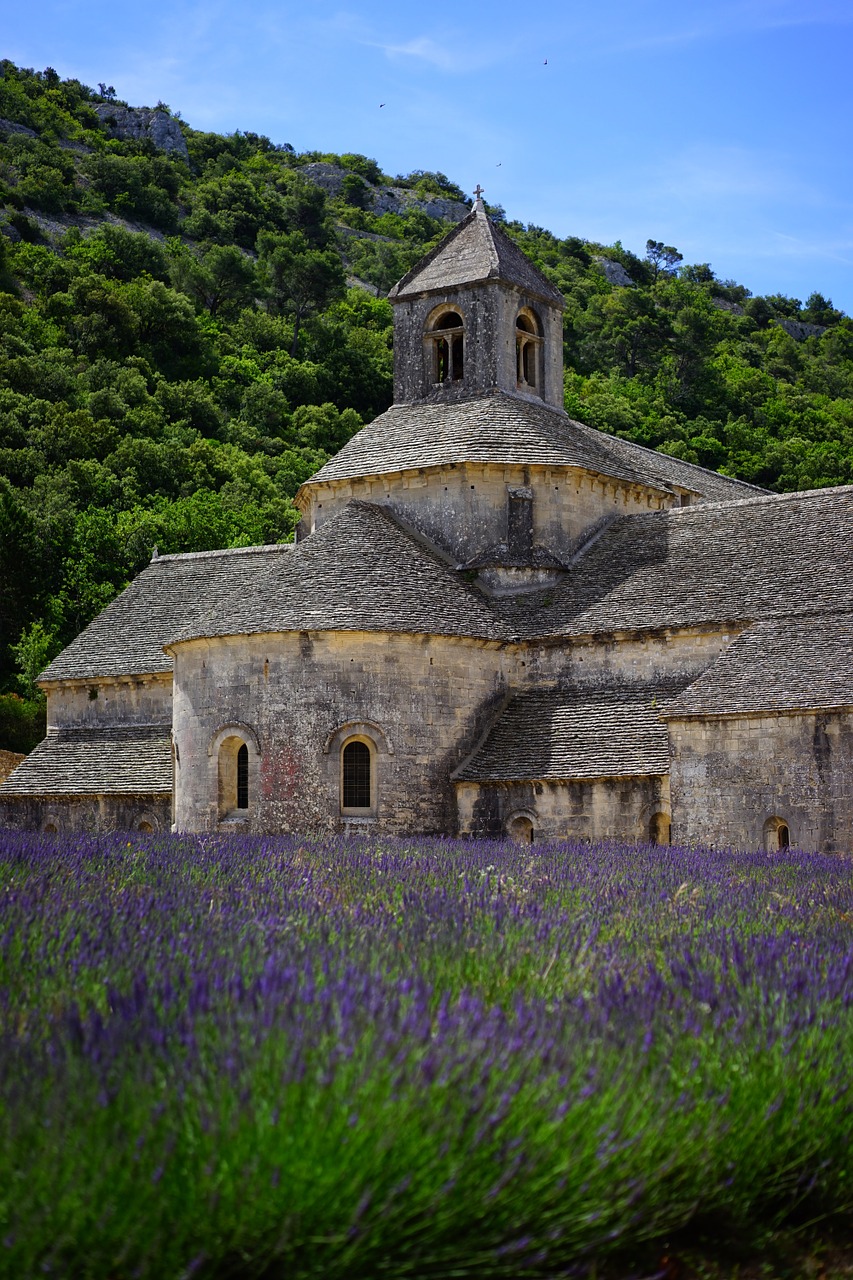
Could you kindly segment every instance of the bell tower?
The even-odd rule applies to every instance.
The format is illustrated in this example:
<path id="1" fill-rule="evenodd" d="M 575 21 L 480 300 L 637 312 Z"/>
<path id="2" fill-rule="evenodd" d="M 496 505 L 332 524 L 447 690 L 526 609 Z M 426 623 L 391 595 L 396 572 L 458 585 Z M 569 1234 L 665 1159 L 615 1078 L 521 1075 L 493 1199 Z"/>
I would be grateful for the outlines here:
<path id="1" fill-rule="evenodd" d="M 444 240 L 397 284 L 388 295 L 394 307 L 394 403 L 444 402 L 486 395 L 498 391 L 562 409 L 562 314 L 565 304 L 559 292 L 496 224 L 487 217 L 479 186 L 473 209 Z"/>

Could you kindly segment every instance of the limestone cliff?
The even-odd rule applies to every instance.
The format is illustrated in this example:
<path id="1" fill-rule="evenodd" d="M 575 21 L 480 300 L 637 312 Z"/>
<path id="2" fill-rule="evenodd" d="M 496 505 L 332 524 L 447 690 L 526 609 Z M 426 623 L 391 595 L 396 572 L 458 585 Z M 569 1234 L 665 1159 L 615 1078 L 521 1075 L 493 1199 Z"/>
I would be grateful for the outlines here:
<path id="1" fill-rule="evenodd" d="M 150 139 L 158 149 L 171 153 L 188 162 L 189 158 L 186 142 L 178 122 L 165 111 L 158 109 L 128 107 L 112 103 L 94 104 L 94 110 L 112 137 L 122 140 L 129 139 Z"/>

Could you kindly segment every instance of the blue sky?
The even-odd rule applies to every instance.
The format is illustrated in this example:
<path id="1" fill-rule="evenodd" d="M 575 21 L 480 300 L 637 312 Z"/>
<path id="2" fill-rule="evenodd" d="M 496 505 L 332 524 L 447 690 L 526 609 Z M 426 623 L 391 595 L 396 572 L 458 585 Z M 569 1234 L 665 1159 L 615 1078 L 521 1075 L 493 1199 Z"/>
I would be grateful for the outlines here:
<path id="1" fill-rule="evenodd" d="M 92 85 L 106 80 L 132 105 L 166 102 L 196 128 L 256 131 L 302 150 L 354 151 L 373 156 L 390 175 L 418 168 L 441 170 L 469 191 L 480 181 L 490 201 L 502 204 L 511 218 L 642 252 L 649 236 L 677 246 L 688 262 L 709 261 L 720 277 L 735 279 L 757 293 L 780 292 L 804 299 L 816 289 L 853 315 L 853 175 L 851 171 L 853 8 L 849 0 L 583 0 L 404 4 L 375 0 L 336 4 L 170 0 L 168 6 L 117 5 L 114 0 L 42 0 L 37 7 L 9 6 L 4 17 L 4 54 L 20 65 L 54 68 Z"/>

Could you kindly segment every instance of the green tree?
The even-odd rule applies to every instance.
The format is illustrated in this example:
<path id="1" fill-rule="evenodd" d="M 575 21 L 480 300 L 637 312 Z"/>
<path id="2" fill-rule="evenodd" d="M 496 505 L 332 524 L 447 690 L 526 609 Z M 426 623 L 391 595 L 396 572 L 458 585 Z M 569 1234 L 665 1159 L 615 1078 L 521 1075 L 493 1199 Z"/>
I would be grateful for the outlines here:
<path id="1" fill-rule="evenodd" d="M 667 246 L 663 242 L 650 239 L 646 243 L 645 257 L 651 266 L 653 274 L 652 284 L 656 283 L 660 274 L 672 274 L 683 258 L 682 254 L 672 246 Z"/>
<path id="2" fill-rule="evenodd" d="M 269 308 L 275 313 L 293 315 L 294 329 L 290 352 L 294 358 L 297 354 L 300 325 L 305 319 L 344 295 L 346 283 L 342 264 L 335 250 L 311 249 L 308 239 L 300 232 L 280 235 L 264 232 L 258 238 L 259 263 L 266 289 Z"/>
<path id="3" fill-rule="evenodd" d="M 41 673 L 60 650 L 62 646 L 54 629 L 46 626 L 43 621 L 37 619 L 24 629 L 17 643 L 10 646 L 19 672 L 18 683 L 26 698 L 31 699 L 39 693 L 36 681 Z"/>

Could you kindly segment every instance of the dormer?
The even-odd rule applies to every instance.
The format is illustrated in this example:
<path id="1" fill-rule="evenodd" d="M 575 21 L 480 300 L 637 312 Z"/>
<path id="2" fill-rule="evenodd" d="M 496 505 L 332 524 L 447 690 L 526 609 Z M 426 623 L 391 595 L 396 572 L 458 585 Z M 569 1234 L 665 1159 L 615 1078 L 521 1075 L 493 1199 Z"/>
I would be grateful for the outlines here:
<path id="1" fill-rule="evenodd" d="M 565 305 L 562 296 L 498 225 L 489 220 L 482 201 L 478 199 L 469 215 L 388 293 L 394 308 L 395 402 L 446 401 L 484 395 L 497 390 L 562 409 L 562 313 Z"/>

